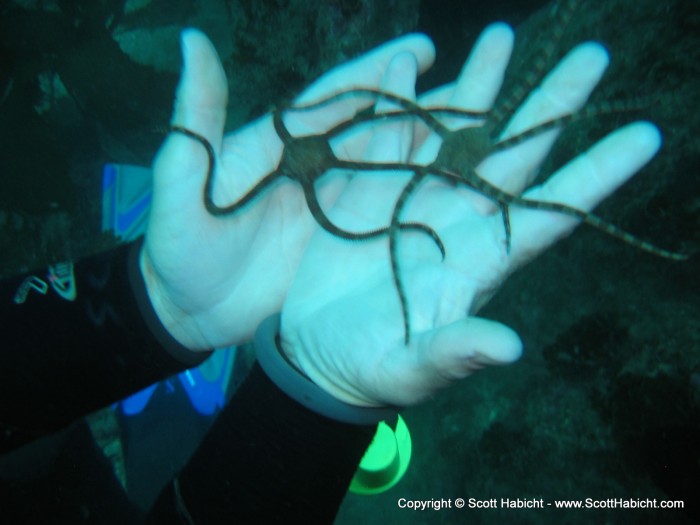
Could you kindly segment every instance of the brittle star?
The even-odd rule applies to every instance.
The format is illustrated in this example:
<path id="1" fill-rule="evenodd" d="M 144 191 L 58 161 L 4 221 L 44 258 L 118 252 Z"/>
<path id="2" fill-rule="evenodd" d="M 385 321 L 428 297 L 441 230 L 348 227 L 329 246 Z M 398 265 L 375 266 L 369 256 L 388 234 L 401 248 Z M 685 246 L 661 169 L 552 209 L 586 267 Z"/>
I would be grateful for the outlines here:
<path id="1" fill-rule="evenodd" d="M 688 255 L 659 248 L 650 243 L 640 239 L 598 216 L 561 203 L 534 200 L 511 194 L 493 185 L 478 175 L 476 168 L 485 158 L 493 154 L 516 146 L 542 133 L 557 128 L 562 128 L 576 121 L 607 114 L 636 110 L 648 106 L 647 101 L 641 100 L 610 102 L 584 108 L 577 112 L 549 120 L 506 138 L 498 139 L 515 110 L 542 80 L 557 44 L 561 38 L 568 23 L 579 4 L 578 0 L 564 0 L 553 8 L 552 37 L 549 45 L 542 47 L 532 60 L 533 66 L 523 80 L 502 103 L 491 111 L 480 114 L 486 119 L 481 127 L 467 127 L 453 131 L 436 119 L 425 115 L 436 112 L 473 117 L 479 115 L 472 112 L 446 108 L 425 108 L 418 110 L 413 102 L 397 102 L 406 111 L 420 118 L 443 140 L 436 158 L 430 165 L 412 167 L 413 175 L 400 194 L 393 210 L 389 234 L 389 247 L 393 279 L 400 301 L 404 325 L 405 345 L 409 345 L 411 331 L 408 301 L 400 274 L 398 254 L 398 224 L 401 213 L 411 195 L 428 175 L 432 175 L 454 185 L 467 186 L 494 202 L 500 210 L 505 231 L 505 252 L 510 250 L 511 232 L 508 206 L 515 205 L 527 208 L 559 213 L 573 217 L 625 243 L 657 256 L 674 260 L 686 260 Z"/>
<path id="2" fill-rule="evenodd" d="M 419 118 L 443 140 L 435 161 L 426 166 L 406 163 L 393 163 L 377 164 L 357 163 L 354 169 L 369 170 L 405 170 L 408 166 L 414 174 L 403 189 L 394 207 L 389 232 L 389 247 L 393 280 L 399 297 L 403 319 L 405 344 L 409 345 L 411 329 L 408 302 L 399 267 L 398 249 L 399 217 L 410 196 L 427 176 L 432 175 L 454 185 L 467 186 L 493 201 L 500 208 L 505 232 L 505 250 L 509 252 L 511 240 L 509 209 L 511 205 L 569 215 L 624 242 L 654 255 L 674 260 L 686 259 L 687 255 L 662 249 L 640 239 L 598 216 L 561 203 L 540 201 L 525 198 L 505 192 L 479 176 L 475 169 L 487 157 L 497 152 L 506 150 L 549 130 L 563 127 L 576 121 L 607 114 L 636 110 L 647 106 L 648 102 L 640 99 L 618 102 L 609 102 L 587 107 L 575 113 L 549 120 L 515 135 L 498 140 L 503 128 L 514 112 L 544 76 L 548 64 L 569 20 L 578 6 L 578 0 L 567 0 L 554 6 L 552 40 L 536 54 L 532 61 L 534 65 L 521 82 L 499 106 L 487 113 L 445 107 L 435 108 L 423 108 L 411 101 L 383 92 L 367 89 L 348 90 L 319 103 L 289 109 L 300 110 L 313 109 L 342 97 L 368 95 L 387 100 L 401 107 L 402 111 L 373 115 L 357 116 L 350 121 L 333 129 L 331 133 L 336 134 L 360 122 L 412 115 Z M 435 114 L 482 119 L 484 124 L 479 127 L 469 127 L 452 131 L 435 117 Z"/>
<path id="3" fill-rule="evenodd" d="M 204 206 L 209 213 L 215 216 L 225 216 L 234 214 L 247 205 L 266 188 L 281 177 L 287 177 L 298 182 L 302 188 L 308 208 L 318 224 L 334 236 L 349 240 L 365 240 L 388 234 L 389 225 L 362 232 L 354 232 L 346 230 L 333 223 L 323 210 L 318 200 L 315 190 L 315 182 L 328 171 L 335 168 L 352 170 L 357 168 L 358 163 L 339 159 L 334 153 L 329 142 L 331 137 L 346 129 L 345 122 L 322 134 L 299 136 L 293 136 L 287 129 L 283 121 L 283 114 L 288 108 L 281 108 L 273 112 L 273 125 L 284 146 L 280 162 L 276 169 L 262 177 L 251 189 L 235 202 L 221 207 L 214 203 L 213 195 L 216 161 L 216 153 L 210 142 L 200 134 L 178 125 L 171 126 L 169 131 L 183 134 L 201 143 L 205 149 L 208 157 L 208 165 L 203 196 Z M 445 255 L 445 248 L 440 238 L 432 228 L 424 224 L 411 222 L 394 225 L 400 230 L 417 231 L 427 234 L 435 243 L 443 259 Z M 303 110 L 309 109 L 313 106 L 299 108 Z"/>

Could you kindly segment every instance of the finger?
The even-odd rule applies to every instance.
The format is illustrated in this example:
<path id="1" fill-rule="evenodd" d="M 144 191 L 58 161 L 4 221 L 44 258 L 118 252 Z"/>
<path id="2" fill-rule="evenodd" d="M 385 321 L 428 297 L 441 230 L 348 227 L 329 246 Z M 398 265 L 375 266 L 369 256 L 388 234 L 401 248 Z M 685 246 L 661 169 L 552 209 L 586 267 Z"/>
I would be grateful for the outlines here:
<path id="1" fill-rule="evenodd" d="M 415 55 L 418 71 L 423 72 L 433 64 L 435 53 L 434 46 L 427 36 L 419 34 L 411 34 L 391 41 L 347 63 L 335 68 L 323 76 L 311 86 L 295 101 L 295 106 L 318 101 L 338 93 L 356 88 L 370 88 L 375 89 L 380 86 L 386 70 L 393 57 L 402 52 L 407 52 Z M 299 134 L 309 129 L 309 119 L 314 123 L 311 128 L 317 131 L 326 129 L 353 116 L 357 111 L 373 104 L 377 100 L 370 96 L 359 96 L 344 99 L 336 103 L 325 106 L 319 110 L 300 113 L 290 113 L 285 121 L 293 134 Z"/>
<path id="2" fill-rule="evenodd" d="M 192 131 L 202 136 L 211 143 L 215 151 L 219 151 L 226 114 L 227 92 L 227 80 L 215 49 L 206 36 L 197 30 L 187 29 L 181 34 L 181 41 L 184 65 L 177 91 L 172 123 Z M 172 133 L 167 138 L 156 159 L 154 173 L 154 205 L 157 213 L 158 207 L 165 197 L 172 199 L 169 203 L 171 207 L 185 206 L 190 208 L 194 201 L 191 197 L 193 191 L 200 192 L 209 166 L 209 159 L 205 150 L 201 143 L 183 135 Z M 177 188 L 177 192 L 172 191 L 162 192 L 161 188 Z"/>
<path id="3" fill-rule="evenodd" d="M 609 62 L 609 56 L 601 45 L 594 43 L 584 43 L 571 51 L 545 79 L 540 87 L 533 90 L 523 105 L 515 114 L 502 134 L 502 138 L 515 136 L 552 119 L 574 113 L 582 107 L 600 80 Z M 560 131 L 555 129 L 540 134 L 516 146 L 487 157 L 478 167 L 479 176 L 511 194 L 519 194 L 528 186 L 537 169 L 550 150 Z"/>
<path id="4" fill-rule="evenodd" d="M 502 23 L 496 23 L 486 28 L 479 37 L 455 84 L 437 89 L 419 98 L 419 103 L 425 107 L 445 106 L 474 111 L 486 111 L 491 108 L 501 88 L 513 47 L 513 33 L 510 27 Z M 418 192 L 422 200 L 421 209 L 430 209 L 440 201 L 453 203 L 442 208 L 452 210 L 451 217 L 454 217 L 464 209 L 474 209 L 483 213 L 491 211 L 493 204 L 471 190 L 462 186 L 446 190 L 443 183 L 431 176 Z M 443 144 L 443 139 L 434 133 L 426 135 L 426 126 L 416 126 L 414 142 L 421 145 L 414 156 L 413 161 L 419 164 L 428 164 L 434 160 Z M 483 125 L 483 119 L 452 118 L 448 119 L 440 118 L 444 123 L 455 129 L 463 128 L 471 125 Z M 481 159 L 471 159 L 473 165 Z M 465 147 L 465 156 L 470 148 Z M 420 221 L 420 214 L 414 217 Z M 471 173 L 464 173 L 467 178 Z"/>
<path id="5" fill-rule="evenodd" d="M 376 170 L 361 170 L 354 173 L 353 177 L 336 204 L 334 216 L 352 215 L 346 227 L 351 228 L 353 219 L 361 214 L 359 231 L 386 227 L 390 223 L 392 207 L 397 198 L 402 186 L 399 181 L 405 179 L 408 173 L 401 174 L 392 171 Z M 407 160 L 411 149 L 412 131 L 412 119 L 399 119 L 372 125 L 370 140 L 366 147 L 363 160 L 369 163 L 396 162 Z M 415 100 L 415 85 L 418 69 L 418 62 L 412 53 L 401 52 L 394 57 L 387 67 L 380 89 L 410 100 Z M 376 106 L 376 112 L 383 112 L 398 109 L 396 105 L 387 101 L 379 101 Z M 351 229 L 358 230 L 357 225 Z"/>
<path id="6" fill-rule="evenodd" d="M 325 97 L 331 94 L 355 87 L 378 87 L 383 79 L 387 66 L 398 53 L 407 52 L 415 55 L 418 71 L 421 73 L 428 69 L 434 61 L 435 55 L 435 50 L 431 40 L 427 36 L 420 34 L 411 34 L 398 38 L 378 47 L 367 53 L 332 70 L 324 75 L 300 96 L 296 103 L 308 103 Z M 363 76 L 356 75 L 359 71 L 364 72 Z"/>
<path id="7" fill-rule="evenodd" d="M 469 317 L 445 326 L 418 334 L 409 348 L 402 346 L 383 359 L 378 360 L 379 367 L 372 376 L 388 378 L 380 386 L 382 391 L 354 393 L 354 397 L 385 405 L 410 406 L 426 400 L 438 391 L 486 366 L 506 365 L 516 361 L 522 353 L 522 344 L 517 334 L 506 326 L 496 322 L 474 317 Z"/>
<path id="8" fill-rule="evenodd" d="M 433 89 L 418 96 L 418 103 L 423 107 L 447 106 L 449 101 L 451 98 L 455 89 L 456 82 L 457 81 L 445 84 Z"/>
<path id="9" fill-rule="evenodd" d="M 602 77 L 609 63 L 609 55 L 603 46 L 594 42 L 587 42 L 577 46 L 565 56 L 562 60 L 547 76 L 540 87 L 533 90 L 523 105 L 517 111 L 505 129 L 502 138 L 517 134 L 548 120 L 575 112 L 583 106 Z"/>
<path id="10" fill-rule="evenodd" d="M 177 91 L 173 120 L 173 124 L 181 125 L 206 137 L 213 143 L 215 138 L 219 138 L 225 122 L 228 91 L 226 76 L 216 51 L 210 40 L 201 32 L 195 29 L 187 29 L 182 32 L 181 41 L 184 65 L 182 75 Z"/>
<path id="11" fill-rule="evenodd" d="M 489 26 L 484 30 L 476 44 L 459 77 L 449 104 L 450 106 L 475 111 L 486 111 L 491 108 L 501 88 L 508 63 L 512 52 L 514 35 L 511 28 L 503 23 L 497 23 Z"/>
<path id="12" fill-rule="evenodd" d="M 451 90 L 438 90 L 420 98 L 419 103 L 424 106 L 436 104 L 473 111 L 485 111 L 490 109 L 501 87 L 513 46 L 513 32 L 507 24 L 497 23 L 489 26 L 481 34 L 463 68 L 456 83 Z M 427 163 L 433 160 L 442 142 L 437 136 L 433 136 L 417 154 L 415 159 L 419 163 Z M 461 117 L 451 119 L 441 119 L 450 127 L 458 128 L 463 127 L 470 121 Z M 449 99 L 446 104 L 442 99 L 449 94 Z M 420 136 L 416 139 L 421 140 Z"/>
<path id="13" fill-rule="evenodd" d="M 445 106 L 455 107 L 475 111 L 485 111 L 491 108 L 499 92 L 512 51 L 514 38 L 512 30 L 506 23 L 496 23 L 487 27 L 481 34 L 464 65 L 456 82 L 437 87 L 417 97 L 419 104 L 424 107 Z"/>
<path id="14" fill-rule="evenodd" d="M 418 336 L 417 344 L 427 344 L 429 358 L 435 367 L 439 376 L 448 381 L 461 379 L 486 366 L 511 364 L 522 355 L 522 343 L 518 335 L 512 329 L 498 322 L 476 317 L 469 317 Z"/>
<path id="15" fill-rule="evenodd" d="M 399 119 L 373 127 L 373 134 L 365 155 L 365 160 L 372 162 L 392 162 L 407 160 L 409 152 L 411 148 L 412 124 L 410 119 Z M 412 101 L 415 100 L 415 85 L 418 73 L 418 65 L 416 57 L 412 53 L 403 52 L 396 55 L 389 64 L 380 86 L 381 90 Z M 385 100 L 379 100 L 375 107 L 375 112 L 380 113 L 402 109 L 399 105 Z"/>
<path id="16" fill-rule="evenodd" d="M 653 124 L 646 122 L 637 122 L 624 127 L 612 133 L 596 144 L 587 152 L 579 156 L 560 170 L 541 186 L 533 187 L 522 196 L 528 199 L 560 203 L 588 212 L 641 169 L 657 152 L 661 144 L 661 135 Z M 579 223 L 578 219 L 558 213 L 535 210 L 514 206 L 510 213 L 512 236 L 511 255 L 514 262 L 520 264 L 532 258 L 557 240 L 571 232 Z"/>
<path id="17" fill-rule="evenodd" d="M 456 82 L 452 82 L 438 87 L 418 96 L 418 104 L 422 107 L 426 108 L 447 106 L 456 86 Z M 413 142 L 416 153 L 413 160 L 417 160 L 417 152 L 419 152 L 427 139 L 433 135 L 432 131 L 428 126 L 422 125 L 414 126 L 414 133 Z M 435 147 L 439 147 L 439 143 Z"/>

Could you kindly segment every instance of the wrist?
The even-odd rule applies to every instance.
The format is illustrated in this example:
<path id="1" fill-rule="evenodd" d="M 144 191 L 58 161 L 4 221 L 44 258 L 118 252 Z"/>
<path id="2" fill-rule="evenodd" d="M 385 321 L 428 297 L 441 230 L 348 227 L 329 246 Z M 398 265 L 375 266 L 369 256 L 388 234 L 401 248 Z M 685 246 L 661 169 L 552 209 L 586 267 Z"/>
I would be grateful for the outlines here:
<path id="1" fill-rule="evenodd" d="M 199 351 L 193 351 L 178 340 L 172 334 L 165 326 L 153 306 L 141 266 L 141 256 L 143 239 L 140 239 L 131 247 L 127 262 L 127 271 L 129 283 L 137 307 L 142 318 L 151 334 L 160 345 L 164 349 L 188 368 L 199 364 L 208 357 L 208 353 Z"/>
<path id="2" fill-rule="evenodd" d="M 162 281 L 158 275 L 150 258 L 146 252 L 145 246 L 141 246 L 138 263 L 140 274 L 144 284 L 148 300 L 158 320 L 167 333 L 181 345 L 192 351 L 211 350 L 204 337 L 194 335 L 199 333 L 192 318 L 170 301 L 163 289 Z"/>
<path id="3" fill-rule="evenodd" d="M 256 331 L 254 341 L 256 355 L 261 366 L 270 379 L 284 392 L 303 406 L 317 413 L 334 420 L 346 423 L 361 425 L 372 425 L 385 420 L 394 420 L 397 415 L 397 407 L 369 407 L 349 404 L 339 399 L 313 382 L 287 358 L 279 344 L 280 314 L 275 314 L 262 322 Z"/>

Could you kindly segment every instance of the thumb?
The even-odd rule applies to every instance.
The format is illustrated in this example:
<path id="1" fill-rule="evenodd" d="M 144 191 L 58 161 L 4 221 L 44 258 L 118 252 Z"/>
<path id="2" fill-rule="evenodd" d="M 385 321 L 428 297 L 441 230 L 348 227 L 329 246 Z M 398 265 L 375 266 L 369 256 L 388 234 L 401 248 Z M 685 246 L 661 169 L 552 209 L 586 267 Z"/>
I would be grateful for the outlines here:
<path id="1" fill-rule="evenodd" d="M 180 81 L 178 85 L 171 124 L 179 126 L 205 138 L 217 153 L 220 149 L 226 116 L 228 89 L 226 76 L 214 46 L 203 33 L 195 29 L 185 29 L 181 35 L 183 66 Z M 189 209 L 195 203 L 201 207 L 201 200 L 192 199 L 192 195 L 201 193 L 209 166 L 209 157 L 201 142 L 179 133 L 170 133 L 156 158 L 154 165 L 154 187 L 152 217 L 170 213 L 174 209 Z"/>
<path id="2" fill-rule="evenodd" d="M 518 335 L 510 328 L 500 323 L 476 317 L 470 317 L 431 331 L 430 354 L 438 373 L 445 379 L 449 381 L 463 378 L 488 365 L 502 365 L 509 364 L 517 360 L 522 355 L 522 343 Z"/>
<path id="3" fill-rule="evenodd" d="M 183 31 L 181 35 L 181 43 L 183 58 L 183 67 L 181 79 L 178 86 L 172 123 L 189 129 L 204 136 L 215 146 L 220 142 L 223 128 L 225 122 L 228 93 L 227 79 L 217 53 L 212 43 L 201 31 L 191 28 Z"/>

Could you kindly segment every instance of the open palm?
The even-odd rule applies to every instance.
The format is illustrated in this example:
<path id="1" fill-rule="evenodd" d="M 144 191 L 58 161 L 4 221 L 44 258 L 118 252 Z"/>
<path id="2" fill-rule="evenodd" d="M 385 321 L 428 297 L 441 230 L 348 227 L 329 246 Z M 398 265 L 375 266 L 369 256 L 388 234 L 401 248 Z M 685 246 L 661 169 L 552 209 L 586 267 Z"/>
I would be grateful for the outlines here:
<path id="1" fill-rule="evenodd" d="M 209 163 L 206 151 L 202 144 L 182 134 L 171 133 L 165 141 L 155 161 L 153 201 L 141 263 L 150 298 L 162 322 L 179 341 L 191 349 L 205 349 L 238 343 L 249 339 L 261 320 L 280 309 L 306 244 L 316 225 L 307 208 L 302 191 L 296 183 L 282 178 L 239 212 L 221 217 L 212 216 L 203 206 L 203 190 Z M 216 52 L 207 38 L 197 30 L 186 30 L 182 37 L 184 67 L 172 123 L 201 135 L 212 145 L 216 159 L 213 201 L 222 207 L 238 200 L 263 176 L 273 171 L 280 161 L 283 145 L 276 132 L 269 114 L 231 135 L 223 136 L 228 91 L 226 78 Z M 425 36 L 413 35 L 396 40 L 326 74 L 303 94 L 301 100 L 309 102 L 350 87 L 378 88 L 390 59 L 403 50 L 416 56 L 422 70 L 430 66 L 434 55 L 432 44 Z M 372 101 L 348 100 L 326 110 L 289 116 L 287 124 L 295 134 L 317 134 L 350 117 Z M 346 182 L 344 178 L 334 178 L 319 189 L 321 199 L 331 203 Z M 361 155 L 366 140 L 349 146 L 351 154 Z"/>
<path id="2" fill-rule="evenodd" d="M 296 366 L 332 395 L 355 406 L 408 405 L 425 399 L 437 390 L 485 365 L 510 363 L 522 353 L 518 335 L 502 324 L 474 316 L 509 274 L 573 229 L 578 222 L 568 216 L 514 207 L 510 210 L 511 239 L 508 247 L 500 208 L 471 189 L 433 180 L 423 183 L 399 219 L 424 223 L 436 229 L 446 248 L 445 261 L 427 235 L 400 232 L 397 259 L 406 291 L 411 330 L 409 346 L 405 344 L 402 311 L 392 276 L 387 237 L 359 244 L 346 242 L 321 230 L 311 239 L 283 309 L 281 321 L 281 347 Z M 615 132 L 557 172 L 544 185 L 529 188 L 538 167 L 553 144 L 557 130 L 546 132 L 517 146 L 487 157 L 475 168 L 480 177 L 513 194 L 589 210 L 631 176 L 656 153 L 661 139 L 654 125 L 637 122 Z M 512 135 L 582 107 L 609 63 L 603 47 L 589 43 L 577 47 L 558 65 L 516 113 L 503 134 Z M 490 109 L 499 91 L 512 48 L 513 32 L 501 23 L 486 29 L 456 83 L 423 96 L 418 102 L 425 106 L 444 105 L 478 111 Z M 354 230 L 375 228 L 389 223 L 394 203 L 411 174 L 381 172 L 356 174 L 328 213 L 339 226 Z M 368 149 L 371 161 L 429 163 L 436 158 L 441 142 L 435 135 L 411 129 L 409 121 L 378 125 Z M 411 99 L 417 69 L 415 60 L 402 54 L 389 66 L 397 71 L 384 88 Z"/>

